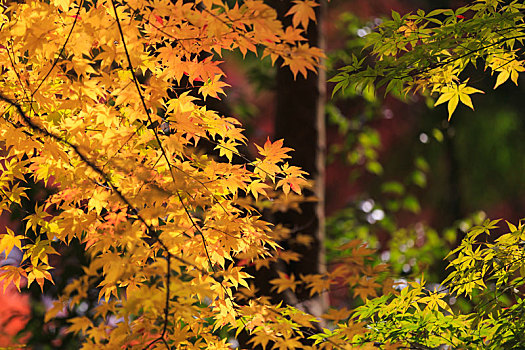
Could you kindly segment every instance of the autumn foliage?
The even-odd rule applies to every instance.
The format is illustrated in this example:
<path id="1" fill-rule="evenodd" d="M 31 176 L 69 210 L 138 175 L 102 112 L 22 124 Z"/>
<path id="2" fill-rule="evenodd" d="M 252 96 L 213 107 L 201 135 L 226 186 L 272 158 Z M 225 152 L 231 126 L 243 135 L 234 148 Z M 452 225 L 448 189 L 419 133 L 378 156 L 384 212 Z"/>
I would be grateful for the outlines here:
<path id="1" fill-rule="evenodd" d="M 20 265 L 0 267 L 4 285 L 38 284 L 43 292 L 53 281 L 53 269 L 49 257 L 57 254 L 60 246 L 80 241 L 91 261 L 80 278 L 73 280 L 46 314 L 46 323 L 66 309 L 73 310 L 94 290 L 98 293 L 98 305 L 83 316 L 71 317 L 67 331 L 80 335 L 85 348 L 228 348 L 228 339 L 217 331 L 226 327 L 234 334 L 243 330 L 251 334 L 251 343 L 280 347 L 300 347 L 304 328 L 313 334 L 315 318 L 289 305 L 270 305 L 266 299 L 255 298 L 244 265 L 259 266 L 276 255 L 278 231 L 261 219 L 259 208 L 285 207 L 290 196 L 298 196 L 306 183 L 304 171 L 287 163 L 290 151 L 280 139 L 257 147 L 259 154 L 252 161 L 238 151 L 247 142 L 238 120 L 222 116 L 206 107 L 205 100 L 222 96 L 227 85 L 219 62 L 224 51 L 238 50 L 244 55 L 251 52 L 287 67 L 296 75 L 315 72 L 323 52 L 307 44 L 303 37 L 309 22 L 314 20 L 314 1 L 295 1 L 290 10 L 293 25 L 284 28 L 273 9 L 261 1 L 228 2 L 220 0 L 184 1 L 80 1 L 58 0 L 8 4 L 1 12 L 0 55 L 1 82 L 0 101 L 0 133 L 2 141 L 1 210 L 8 211 L 18 208 L 27 191 L 26 181 L 51 185 L 54 193 L 30 211 L 24 210 L 25 232 L 0 232 L 0 249 L 7 257 L 15 246 L 24 253 Z M 284 275 L 272 282 L 278 291 L 293 290 L 298 283 L 306 283 L 315 295 L 331 286 L 326 276 L 309 276 L 303 281 Z M 334 271 L 334 277 L 348 276 L 350 266 Z M 342 343 L 352 333 L 336 335 Z M 243 290 L 244 300 L 235 293 Z"/>
<path id="2" fill-rule="evenodd" d="M 309 183 L 305 172 L 289 163 L 292 151 L 283 140 L 269 140 L 253 148 L 258 152 L 252 157 L 241 151 L 248 141 L 238 120 L 213 111 L 206 103 L 228 92 L 220 61 L 227 50 L 256 56 L 291 70 L 294 76 L 315 74 L 324 55 L 321 50 L 308 44 L 306 30 L 315 20 L 317 1 L 293 0 L 286 15 L 291 25 L 283 26 L 274 9 L 261 0 L 230 1 L 222 0 L 130 0 L 37 0 L 6 3 L 0 10 L 0 214 L 19 213 L 23 228 L 0 230 L 0 280 L 4 289 L 37 288 L 43 293 L 57 281 L 56 257 L 69 246 L 80 246 L 88 261 L 79 277 L 71 279 L 46 310 L 44 323 L 51 325 L 60 318 L 68 320 L 61 332 L 75 335 L 85 349 L 227 349 L 236 337 L 247 347 L 344 349 L 359 348 L 401 348 L 428 349 L 447 345 L 456 348 L 519 348 L 523 344 L 525 264 L 524 256 L 525 224 L 507 223 L 508 233 L 493 238 L 500 221 L 488 219 L 468 231 L 462 243 L 450 253 L 449 275 L 438 290 L 427 285 L 424 278 L 394 281 L 387 266 L 373 257 L 374 251 L 357 239 L 344 242 L 341 256 L 325 274 L 298 276 L 276 269 L 277 278 L 268 281 L 280 302 L 258 293 L 251 276 L 263 267 L 284 265 L 305 258 L 283 248 L 282 241 L 294 239 L 294 244 L 308 246 L 313 239 L 271 223 L 262 215 L 296 207 Z M 336 91 L 374 89 L 382 85 L 399 96 L 413 92 L 437 96 L 436 105 L 447 103 L 450 117 L 460 103 L 473 108 L 470 95 L 481 91 L 473 87 L 464 68 L 481 62 L 497 76 L 495 88 L 509 80 L 516 83 L 525 66 L 516 49 L 522 44 L 525 4 L 495 0 L 479 0 L 463 8 L 392 16 L 366 37 L 369 57 L 355 57 L 334 79 Z M 297 303 L 285 303 L 285 295 L 300 290 L 312 296 L 341 288 L 352 298 L 348 308 L 333 308 L 320 315 L 310 315 Z M 48 187 L 50 194 L 31 207 L 24 205 L 36 183 Z M 450 297 L 478 304 L 467 312 L 451 308 Z M 6 264 L 9 254 L 21 252 L 20 264 Z"/>

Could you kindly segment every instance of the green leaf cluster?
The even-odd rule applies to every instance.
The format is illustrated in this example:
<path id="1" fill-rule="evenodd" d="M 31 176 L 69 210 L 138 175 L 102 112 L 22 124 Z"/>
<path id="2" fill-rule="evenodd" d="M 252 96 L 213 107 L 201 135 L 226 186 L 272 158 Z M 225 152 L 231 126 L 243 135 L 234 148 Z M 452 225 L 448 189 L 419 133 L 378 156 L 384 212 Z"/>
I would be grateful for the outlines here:
<path id="1" fill-rule="evenodd" d="M 425 348 L 433 348 L 445 345 L 455 348 L 476 349 L 520 349 L 525 341 L 525 316 L 523 288 L 525 281 L 525 226 L 522 221 L 516 226 L 507 221 L 508 231 L 495 239 L 491 239 L 498 227 L 499 220 L 487 220 L 482 224 L 471 228 L 460 245 L 449 254 L 451 272 L 440 286 L 427 285 L 423 278 L 410 281 L 398 280 L 396 288 L 398 292 L 371 300 L 356 309 L 355 316 L 359 322 L 367 322 L 372 331 L 366 334 L 364 341 L 372 339 L 381 342 L 416 344 Z M 470 313 L 452 309 L 453 300 L 462 296 L 472 302 L 474 306 Z"/>
<path id="2" fill-rule="evenodd" d="M 439 9 L 426 13 L 422 10 L 402 16 L 393 11 L 391 20 L 385 21 L 365 37 L 364 47 L 369 50 L 368 60 L 355 58 L 351 64 L 347 64 L 331 81 L 336 83 L 333 92 L 343 92 L 351 86 L 372 86 L 378 88 L 385 85 L 385 92 L 400 93 L 418 92 L 438 96 L 435 105 L 448 102 L 449 120 L 459 102 L 474 109 L 470 96 L 481 91 L 471 86 L 464 70 L 470 65 L 476 67 L 480 64 L 497 76 L 494 89 L 510 79 L 517 85 L 519 73 L 525 70 L 524 62 L 519 51 L 523 46 L 525 35 L 525 25 L 524 18 L 525 4 L 518 1 L 507 2 L 500 0 L 478 0 L 457 10 Z"/>

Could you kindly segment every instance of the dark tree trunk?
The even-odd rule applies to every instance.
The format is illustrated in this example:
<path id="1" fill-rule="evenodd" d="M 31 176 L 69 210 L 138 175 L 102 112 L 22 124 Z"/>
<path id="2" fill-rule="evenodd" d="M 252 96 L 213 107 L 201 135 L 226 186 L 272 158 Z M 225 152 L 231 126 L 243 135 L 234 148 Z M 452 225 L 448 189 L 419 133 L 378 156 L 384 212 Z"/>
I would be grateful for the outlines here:
<path id="1" fill-rule="evenodd" d="M 314 186 L 311 191 L 306 191 L 305 195 L 313 195 L 317 200 L 301 204 L 301 213 L 289 212 L 275 216 L 275 221 L 291 229 L 294 233 L 292 238 L 298 234 L 306 234 L 314 240 L 310 247 L 294 244 L 292 240 L 284 243 L 286 247 L 301 254 L 301 260 L 288 266 L 286 272 L 295 276 L 320 273 L 324 272 L 326 267 L 324 252 L 324 188 L 325 156 L 325 122 L 324 105 L 326 90 L 325 71 L 320 68 L 317 75 L 310 71 L 306 79 L 299 73 L 295 79 L 289 68 L 278 68 L 277 74 L 275 126 L 275 135 L 276 139 L 284 138 L 286 146 L 294 149 L 292 156 L 292 165 L 298 165 L 309 174 L 308 178 L 314 180 Z M 326 296 L 310 299 L 308 290 L 303 289 L 296 291 L 295 295 L 289 296 L 287 301 L 298 306 L 315 315 L 320 315 L 326 306 Z M 321 0 L 320 6 L 316 8 L 317 23 L 311 23 L 308 29 L 307 38 L 311 46 L 324 48 L 322 29 L 322 21 L 325 3 Z M 286 0 L 270 0 L 269 2 L 277 11 L 282 21 L 289 24 L 291 18 L 284 16 L 294 2 Z"/>
<path id="2" fill-rule="evenodd" d="M 307 79 L 300 75 L 295 79 L 289 68 L 277 68 L 275 95 L 276 99 L 275 126 L 275 139 L 285 139 L 285 146 L 293 148 L 291 165 L 299 166 L 309 174 L 308 179 L 314 180 L 314 188 L 305 191 L 305 195 L 314 196 L 318 200 L 302 203 L 300 213 L 292 211 L 276 215 L 270 220 L 275 224 L 281 224 L 291 229 L 294 233 L 289 241 L 281 243 L 285 250 L 291 250 L 301 254 L 301 260 L 287 266 L 278 263 L 274 264 L 268 269 L 253 270 L 249 271 L 255 278 L 255 283 L 260 295 L 269 296 L 273 302 L 283 301 L 318 317 L 327 309 L 328 299 L 327 294 L 311 298 L 307 289 L 297 289 L 294 294 L 289 290 L 282 294 L 277 295 L 269 281 L 278 277 L 277 271 L 293 274 L 298 279 L 301 275 L 325 273 L 326 268 L 324 252 L 324 194 L 325 148 L 325 123 L 324 106 L 326 86 L 324 69 L 320 69 L 318 73 L 309 72 Z M 316 8 L 317 23 L 309 25 L 307 38 L 311 46 L 324 48 L 323 36 L 321 32 L 325 0 L 320 0 L 321 6 Z M 267 0 L 267 3 L 277 10 L 279 17 L 286 24 L 290 25 L 290 18 L 285 18 L 285 15 L 293 4 L 291 0 Z M 309 247 L 294 244 L 294 238 L 298 233 L 310 236 L 313 242 Z M 242 331 L 238 338 L 241 348 L 249 347 L 249 335 Z"/>

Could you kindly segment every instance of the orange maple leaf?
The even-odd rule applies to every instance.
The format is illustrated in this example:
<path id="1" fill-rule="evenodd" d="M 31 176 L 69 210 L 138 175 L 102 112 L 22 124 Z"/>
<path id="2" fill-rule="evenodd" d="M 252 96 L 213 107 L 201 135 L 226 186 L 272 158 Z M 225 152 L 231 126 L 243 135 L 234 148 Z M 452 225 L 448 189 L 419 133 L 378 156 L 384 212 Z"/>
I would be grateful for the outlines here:
<path id="1" fill-rule="evenodd" d="M 305 29 L 307 28 L 310 20 L 315 22 L 316 20 L 314 7 L 320 6 L 315 1 L 311 0 L 302 1 L 300 0 L 294 0 L 295 5 L 292 6 L 286 15 L 293 15 L 292 20 L 294 27 L 298 27 L 299 23 Z"/>
<path id="2" fill-rule="evenodd" d="M 266 160 L 275 162 L 276 163 L 284 159 L 291 158 L 287 153 L 293 150 L 287 147 L 283 147 L 284 140 L 282 139 L 275 141 L 273 144 L 268 137 L 267 140 L 263 146 L 263 148 L 257 145 L 256 146 L 259 152 L 262 156 L 266 157 Z"/>
<path id="3" fill-rule="evenodd" d="M 279 274 L 279 278 L 274 279 L 270 281 L 270 283 L 276 285 L 271 289 L 273 290 L 277 290 L 277 293 L 280 293 L 288 289 L 295 291 L 296 288 L 300 281 L 296 281 L 294 276 L 293 275 L 289 276 L 288 275 L 284 273 L 279 271 L 278 274 Z"/>

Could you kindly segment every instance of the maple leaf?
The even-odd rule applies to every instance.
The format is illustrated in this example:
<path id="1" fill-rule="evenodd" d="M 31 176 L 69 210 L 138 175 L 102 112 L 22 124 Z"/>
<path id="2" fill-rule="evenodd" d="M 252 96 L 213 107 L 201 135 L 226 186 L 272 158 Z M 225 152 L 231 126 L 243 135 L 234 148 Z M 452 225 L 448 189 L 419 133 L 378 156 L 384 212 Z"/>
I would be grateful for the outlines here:
<path id="1" fill-rule="evenodd" d="M 27 277 L 27 275 L 23 268 L 15 266 L 6 265 L 0 267 L 0 281 L 4 280 L 3 285 L 4 294 L 6 289 L 11 282 L 15 285 L 19 292 L 21 292 L 20 287 L 21 279 Z"/>
<path id="2" fill-rule="evenodd" d="M 35 266 L 31 266 L 26 269 L 28 288 L 34 280 L 40 285 L 40 287 L 43 293 L 44 282 L 46 279 L 54 284 L 53 278 L 48 271 L 53 267 L 43 264 Z"/>
<path id="3" fill-rule="evenodd" d="M 298 253 L 293 251 L 288 251 L 280 250 L 277 255 L 279 259 L 280 259 L 283 261 L 288 264 L 289 263 L 292 261 L 300 261 L 301 257 L 302 256 Z"/>
<path id="4" fill-rule="evenodd" d="M 314 240 L 314 239 L 311 235 L 305 234 L 297 234 L 295 238 L 294 239 L 296 243 L 302 245 L 306 247 L 310 247 L 312 244 Z"/>
<path id="5" fill-rule="evenodd" d="M 204 83 L 204 85 L 199 88 L 199 93 L 203 95 L 205 101 L 207 96 L 210 96 L 219 99 L 219 98 L 218 94 L 222 94 L 225 95 L 225 94 L 222 88 L 232 86 L 224 82 L 220 81 L 221 77 L 220 75 L 215 75 L 215 76 Z"/>
<path id="6" fill-rule="evenodd" d="M 4 256 L 6 260 L 7 259 L 11 251 L 15 246 L 19 249 L 21 250 L 22 248 L 21 241 L 23 238 L 23 236 L 16 236 L 13 231 L 6 227 L 7 233 L 5 234 L 0 235 L 0 252 L 4 252 Z"/>
<path id="7" fill-rule="evenodd" d="M 254 173 L 258 175 L 264 180 L 267 176 L 273 182 L 275 182 L 275 178 L 277 174 L 279 174 L 281 170 L 280 167 L 273 162 L 266 160 L 267 159 L 262 160 L 258 158 L 257 158 L 255 162 L 253 164 L 255 168 Z"/>
<path id="8" fill-rule="evenodd" d="M 82 317 L 77 317 L 71 318 L 68 322 L 72 325 L 68 327 L 68 331 L 71 332 L 75 333 L 84 332 L 87 328 L 91 326 L 92 324 L 91 320 L 88 317 L 84 316 L 80 316 Z"/>
<path id="9" fill-rule="evenodd" d="M 345 307 L 344 307 L 340 309 L 336 309 L 332 308 L 326 313 L 322 315 L 323 318 L 337 322 L 341 320 L 343 320 L 347 319 L 351 315 L 353 311 L 349 310 Z"/>
<path id="10" fill-rule="evenodd" d="M 27 216 L 23 219 L 27 220 L 26 229 L 26 233 L 30 228 L 34 231 L 36 232 L 38 226 L 45 226 L 46 222 L 46 219 L 50 218 L 52 216 L 43 209 L 45 209 L 43 205 L 39 207 L 38 205 L 35 205 L 35 213 Z"/>
<path id="11" fill-rule="evenodd" d="M 284 41 L 292 42 L 299 41 L 303 41 L 305 40 L 302 34 L 303 34 L 303 30 L 299 29 L 300 28 L 287 27 L 283 36 L 282 37 Z"/>
<path id="12" fill-rule="evenodd" d="M 107 199 L 110 195 L 107 191 L 103 190 L 98 190 L 98 189 L 93 192 L 93 193 L 88 202 L 88 208 L 89 210 L 93 210 L 93 209 L 98 213 L 96 214 L 100 214 L 102 210 L 106 207 L 108 203 Z"/>
<path id="13" fill-rule="evenodd" d="M 268 137 L 262 148 L 256 144 L 256 146 L 261 156 L 266 157 L 265 160 L 276 163 L 284 159 L 291 158 L 287 153 L 293 150 L 291 148 L 283 147 L 284 140 L 282 139 L 275 141 L 273 144 Z"/>
<path id="14" fill-rule="evenodd" d="M 274 279 L 270 280 L 270 284 L 276 285 L 271 289 L 273 290 L 277 290 L 277 293 L 281 293 L 286 290 L 290 289 L 295 292 L 295 289 L 300 282 L 295 280 L 295 278 L 293 275 L 289 276 L 286 274 L 278 270 L 279 278 Z"/>
<path id="15" fill-rule="evenodd" d="M 297 309 L 295 309 L 289 315 L 292 321 L 302 326 L 303 327 L 312 327 L 312 322 L 319 322 L 319 320 L 315 317 L 307 313 Z"/>
<path id="16" fill-rule="evenodd" d="M 354 239 L 338 247 L 338 250 L 342 250 L 341 251 L 349 249 L 354 249 L 359 247 L 363 245 L 363 241 L 359 239 Z"/>
<path id="17" fill-rule="evenodd" d="M 320 6 L 316 1 L 312 0 L 294 0 L 293 2 L 294 4 L 287 13 L 286 15 L 293 15 L 292 20 L 294 27 L 298 27 L 299 23 L 305 29 L 307 29 L 309 21 L 311 20 L 315 22 L 316 20 L 314 7 Z"/>
<path id="18" fill-rule="evenodd" d="M 474 109 L 472 102 L 469 95 L 475 93 L 485 93 L 482 91 L 466 85 L 466 83 L 459 84 L 455 83 L 451 85 L 447 85 L 439 90 L 441 94 L 437 100 L 434 105 L 436 106 L 443 103 L 448 101 L 448 111 L 449 115 L 448 120 L 450 120 L 452 115 L 455 110 L 457 106 L 459 101 L 466 105 L 472 109 Z"/>
<path id="19" fill-rule="evenodd" d="M 269 342 L 274 340 L 275 338 L 272 333 L 266 332 L 259 332 L 252 336 L 248 342 L 253 344 L 254 348 L 255 347 L 259 345 L 261 346 L 263 350 L 265 350 Z"/>
<path id="20" fill-rule="evenodd" d="M 340 331 L 341 334 L 345 335 L 350 342 L 352 341 L 355 335 L 361 335 L 367 332 L 366 326 L 365 322 L 354 323 L 350 320 L 349 320 L 347 325 L 342 327 Z"/>
<path id="21" fill-rule="evenodd" d="M 224 139 L 220 141 L 219 141 L 218 145 L 213 149 L 219 149 L 219 154 L 220 156 L 224 156 L 231 162 L 234 154 L 238 154 L 236 147 L 242 145 L 240 144 L 234 140 L 230 139 L 224 140 Z"/>
<path id="22" fill-rule="evenodd" d="M 302 344 L 299 337 L 296 337 L 292 338 L 280 338 L 276 339 L 275 343 L 272 349 L 278 349 L 283 350 L 301 348 Z"/>
<path id="23" fill-rule="evenodd" d="M 419 300 L 420 303 L 425 304 L 426 304 L 425 309 L 431 310 L 435 310 L 439 307 L 443 308 L 443 309 L 452 314 L 453 314 L 453 312 L 449 305 L 443 300 L 442 299 L 447 295 L 443 293 L 432 292 L 429 296 L 424 297 Z"/>
<path id="24" fill-rule="evenodd" d="M 292 72 L 295 78 L 299 72 L 306 78 L 309 70 L 315 72 L 318 64 L 321 58 L 325 57 L 324 53 L 317 48 L 311 47 L 309 44 L 305 43 L 304 44 L 300 44 L 293 48 L 291 50 L 290 54 L 284 57 L 283 58 L 283 66 L 288 66 Z"/>
<path id="25" fill-rule="evenodd" d="M 253 195 L 256 200 L 258 200 L 258 195 L 261 194 L 266 197 L 268 198 L 268 196 L 265 190 L 271 187 L 260 180 L 254 180 L 248 185 L 247 190 L 249 192 Z"/>
<path id="26" fill-rule="evenodd" d="M 57 316 L 58 313 L 64 313 L 66 310 L 67 303 L 64 302 L 60 300 L 55 300 L 52 307 L 46 310 L 44 321 L 45 322 L 47 322 L 53 318 Z"/>
<path id="27" fill-rule="evenodd" d="M 301 193 L 301 188 L 308 184 L 303 175 L 307 174 L 298 167 L 294 166 L 290 166 L 287 164 L 283 164 L 282 171 L 285 177 L 278 181 L 276 185 L 276 188 L 282 187 L 283 192 L 287 195 L 290 191 L 290 188 L 294 192 L 300 195 Z"/>
<path id="28" fill-rule="evenodd" d="M 509 77 L 510 77 L 513 82 L 514 82 L 517 87 L 518 83 L 518 79 L 519 73 L 525 71 L 525 67 L 523 67 L 523 62 L 519 62 L 518 64 L 514 64 L 506 65 L 505 69 L 500 71 L 497 78 L 494 88 L 495 89 L 500 85 L 507 81 Z"/>
<path id="29" fill-rule="evenodd" d="M 374 297 L 377 296 L 376 288 L 381 287 L 381 285 L 377 283 L 374 279 L 364 276 L 362 276 L 359 280 L 358 284 L 357 285 L 354 289 L 354 296 L 359 296 L 364 301 L 368 300 L 369 295 Z"/>
<path id="30" fill-rule="evenodd" d="M 225 278 L 232 282 L 233 286 L 236 288 L 240 285 L 246 288 L 247 289 L 249 289 L 249 286 L 246 280 L 251 277 L 248 273 L 241 271 L 243 270 L 239 267 L 230 267 L 225 273 Z"/>
<path id="31" fill-rule="evenodd" d="M 327 277 L 323 275 L 314 274 L 304 276 L 300 275 L 301 279 L 305 282 L 310 290 L 310 296 L 322 293 L 330 289 L 332 283 L 332 279 Z"/>
<path id="32" fill-rule="evenodd" d="M 69 8 L 71 1 L 69 0 L 53 0 L 54 5 L 58 7 L 64 11 L 67 11 Z"/>
<path id="33" fill-rule="evenodd" d="M 37 266 L 40 260 L 47 265 L 48 263 L 48 255 L 53 254 L 59 254 L 51 245 L 51 240 L 41 240 L 40 237 L 37 237 L 34 244 L 26 244 L 25 249 L 23 260 L 30 259 L 30 261 L 33 266 Z"/>

